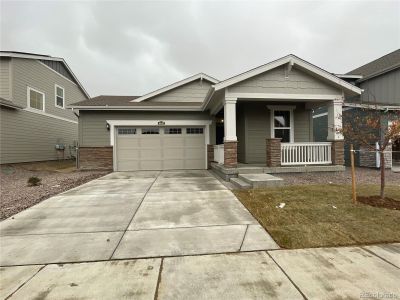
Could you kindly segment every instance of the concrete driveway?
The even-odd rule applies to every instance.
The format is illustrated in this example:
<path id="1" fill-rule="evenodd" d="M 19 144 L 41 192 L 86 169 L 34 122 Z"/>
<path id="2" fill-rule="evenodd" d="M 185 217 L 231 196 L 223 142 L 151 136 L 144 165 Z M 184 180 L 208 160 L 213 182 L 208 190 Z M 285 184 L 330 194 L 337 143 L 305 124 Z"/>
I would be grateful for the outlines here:
<path id="1" fill-rule="evenodd" d="M 120 259 L 208 254 L 273 249 L 280 248 L 229 190 L 207 171 L 147 171 L 113 173 L 51 198 L 0 223 L 1 247 L 0 266 L 6 266 L 97 261 Z"/>

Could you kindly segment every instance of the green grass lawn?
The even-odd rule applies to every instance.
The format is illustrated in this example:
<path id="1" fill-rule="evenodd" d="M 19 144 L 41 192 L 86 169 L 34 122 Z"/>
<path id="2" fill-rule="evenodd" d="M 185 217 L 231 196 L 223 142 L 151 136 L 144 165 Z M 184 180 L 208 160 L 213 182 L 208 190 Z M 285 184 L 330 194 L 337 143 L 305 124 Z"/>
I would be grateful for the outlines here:
<path id="1" fill-rule="evenodd" d="M 301 186 L 288 186 L 275 188 L 248 190 L 238 190 L 233 192 L 260 223 L 271 235 L 282 248 L 298 248 L 336 246 L 393 242 L 400 242 L 400 211 L 389 209 L 372 207 L 364 204 L 352 204 L 351 195 L 351 185 L 305 185 Z M 358 186 L 358 195 L 370 196 L 379 194 L 379 187 L 374 185 Z M 400 201 L 400 186 L 386 186 L 386 196 Z M 282 209 L 277 207 L 282 201 L 287 205 Z"/>

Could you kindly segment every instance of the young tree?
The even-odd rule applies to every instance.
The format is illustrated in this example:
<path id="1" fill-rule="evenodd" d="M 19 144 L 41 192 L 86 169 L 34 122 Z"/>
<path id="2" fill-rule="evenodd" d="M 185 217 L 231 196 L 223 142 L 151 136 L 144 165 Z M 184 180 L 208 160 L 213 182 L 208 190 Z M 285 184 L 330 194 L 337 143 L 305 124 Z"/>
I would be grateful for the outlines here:
<path id="1" fill-rule="evenodd" d="M 343 128 L 339 130 L 344 136 L 346 140 L 358 146 L 364 146 L 369 151 L 373 152 L 378 151 L 380 155 L 380 171 L 381 177 L 380 196 L 383 200 L 385 196 L 385 153 L 387 148 L 391 142 L 400 137 L 400 111 L 385 111 L 373 105 L 356 110 L 351 116 L 351 120 L 349 117 L 343 124 Z M 376 148 L 375 142 L 378 142 L 378 148 Z M 386 120 L 392 120 L 390 123 Z"/>

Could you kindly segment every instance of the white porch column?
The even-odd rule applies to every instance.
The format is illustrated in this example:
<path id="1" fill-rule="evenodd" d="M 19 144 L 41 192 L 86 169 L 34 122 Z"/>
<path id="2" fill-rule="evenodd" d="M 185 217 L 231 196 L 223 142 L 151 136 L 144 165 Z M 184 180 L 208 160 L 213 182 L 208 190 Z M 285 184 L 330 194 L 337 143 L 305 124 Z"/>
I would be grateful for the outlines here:
<path id="1" fill-rule="evenodd" d="M 236 106 L 237 98 L 226 98 L 224 104 L 224 141 L 237 141 L 236 130 Z"/>
<path id="2" fill-rule="evenodd" d="M 344 140 L 343 134 L 338 130 L 342 129 L 342 112 L 343 100 L 339 99 L 335 100 L 332 100 L 328 105 L 328 133 L 327 140 L 330 141 Z"/>

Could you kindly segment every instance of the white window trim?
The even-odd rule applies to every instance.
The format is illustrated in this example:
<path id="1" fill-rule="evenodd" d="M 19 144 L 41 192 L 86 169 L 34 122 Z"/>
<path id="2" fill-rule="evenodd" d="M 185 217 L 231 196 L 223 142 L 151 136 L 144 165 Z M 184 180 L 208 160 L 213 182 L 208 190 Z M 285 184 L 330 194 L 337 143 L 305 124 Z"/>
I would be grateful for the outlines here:
<path id="1" fill-rule="evenodd" d="M 55 89 L 54 87 L 55 95 L 55 107 L 63 109 L 65 109 L 65 88 L 57 84 L 55 84 Z M 59 88 L 63 90 L 63 106 L 61 106 L 57 105 L 57 88 Z"/>
<path id="2" fill-rule="evenodd" d="M 27 86 L 27 106 L 28 108 L 36 111 L 45 112 L 45 102 L 46 104 L 45 97 L 45 93 L 38 90 L 29 86 Z M 31 90 L 41 94 L 43 95 L 43 109 L 41 110 L 30 106 L 30 92 Z"/>
<path id="3" fill-rule="evenodd" d="M 271 137 L 275 139 L 275 129 L 289 129 L 290 131 L 290 143 L 294 143 L 294 114 L 293 112 L 296 107 L 294 106 L 282 106 L 268 105 L 270 106 L 266 106 L 270 109 L 270 117 Z M 276 111 L 289 111 L 290 115 L 290 127 L 281 127 L 275 128 L 274 121 L 274 112 Z"/>

